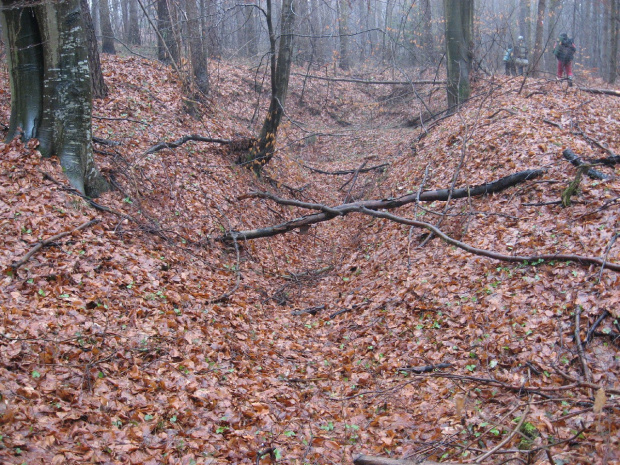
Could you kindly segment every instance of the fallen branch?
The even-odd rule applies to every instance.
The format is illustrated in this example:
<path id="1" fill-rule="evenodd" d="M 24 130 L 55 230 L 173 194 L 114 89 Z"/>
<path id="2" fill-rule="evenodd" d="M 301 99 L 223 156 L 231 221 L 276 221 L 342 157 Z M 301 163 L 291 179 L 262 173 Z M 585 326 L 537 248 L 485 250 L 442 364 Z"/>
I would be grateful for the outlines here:
<path id="1" fill-rule="evenodd" d="M 193 134 L 184 136 L 177 140 L 172 142 L 162 142 L 155 145 L 148 149 L 144 154 L 152 154 L 156 152 L 167 148 L 170 149 L 176 148 L 190 141 L 204 142 L 211 143 L 216 143 L 226 145 L 230 144 L 234 141 L 226 139 L 211 138 Z"/>
<path id="2" fill-rule="evenodd" d="M 431 461 L 416 461 L 404 459 L 393 459 L 382 457 L 372 456 L 361 454 L 355 457 L 353 461 L 354 465 L 441 465 L 437 462 Z M 441 462 L 441 464 L 447 464 L 449 465 L 454 462 Z"/>
<path id="3" fill-rule="evenodd" d="M 563 150 L 563 156 L 575 166 L 578 167 L 588 164 L 577 155 L 570 149 Z M 593 179 L 604 180 L 609 179 L 611 177 L 597 170 L 590 168 L 584 173 L 589 177 Z"/>
<path id="4" fill-rule="evenodd" d="M 609 95 L 613 96 L 620 97 L 620 91 L 613 90 L 607 89 L 601 89 L 589 88 L 579 87 L 579 90 L 590 93 L 597 94 Z"/>
<path id="5" fill-rule="evenodd" d="M 304 164 L 303 167 L 309 170 L 320 174 L 331 175 L 343 175 L 352 174 L 357 171 L 360 173 L 365 173 L 374 170 L 381 170 L 385 168 L 390 165 L 387 162 L 382 164 L 357 170 L 355 169 L 348 170 L 330 171 L 326 171 L 315 168 L 309 166 Z"/>
<path id="6" fill-rule="evenodd" d="M 234 239 L 241 240 L 248 240 L 273 236 L 309 226 L 318 223 L 330 220 L 338 216 L 344 216 L 353 212 L 360 212 L 364 209 L 372 210 L 387 209 L 393 209 L 418 201 L 418 192 L 409 194 L 402 197 L 379 200 L 370 200 L 344 204 L 334 207 L 329 207 L 325 205 L 309 203 L 290 199 L 283 199 L 269 193 L 261 192 L 254 192 L 238 197 L 239 200 L 250 198 L 266 198 L 280 204 L 321 211 L 322 212 L 306 216 L 270 227 L 241 231 L 232 231 L 222 236 L 218 240 L 227 242 Z M 456 199 L 495 193 L 499 192 L 527 180 L 533 179 L 543 174 L 543 170 L 527 170 L 500 179 L 496 181 L 471 188 L 455 189 L 452 194 L 451 198 Z M 446 201 L 450 196 L 449 188 L 435 191 L 427 191 L 419 194 L 419 201 Z"/>
<path id="7" fill-rule="evenodd" d="M 101 221 L 98 219 L 93 219 L 83 224 L 72 230 L 57 234 L 45 240 L 38 242 L 23 258 L 16 262 L 13 262 L 10 266 L 11 270 L 14 272 L 23 265 L 39 251 L 43 248 L 51 245 L 60 239 L 94 225 Z"/>
<path id="8" fill-rule="evenodd" d="M 319 204 L 312 204 L 295 200 L 282 199 L 267 193 L 254 193 L 240 198 L 258 197 L 271 199 L 281 204 L 319 210 L 322 212 L 306 216 L 270 227 L 243 231 L 232 231 L 216 239 L 225 242 L 239 240 L 247 240 L 278 235 L 296 229 L 304 229 L 313 224 L 330 220 L 338 216 L 343 216 L 355 212 L 389 220 L 398 223 L 427 229 L 439 237 L 445 242 L 472 254 L 482 256 L 496 260 L 517 263 L 528 263 L 546 261 L 556 261 L 575 262 L 587 265 L 605 265 L 607 269 L 620 272 L 620 264 L 609 263 L 599 258 L 568 254 L 544 254 L 524 256 L 504 254 L 474 247 L 450 237 L 432 224 L 400 217 L 386 212 L 375 211 L 375 209 L 390 209 L 403 205 L 403 199 L 417 196 L 417 193 L 396 199 L 365 201 L 341 205 L 334 208 Z"/>
<path id="9" fill-rule="evenodd" d="M 332 77 L 334 78 L 312 75 L 308 75 L 300 73 L 291 73 L 292 75 L 305 77 L 305 78 L 335 82 L 345 82 L 372 85 L 423 85 L 427 84 L 436 85 L 445 85 L 446 81 L 429 80 L 407 81 L 379 80 L 366 80 L 354 78 L 340 78 Z"/>
<path id="10" fill-rule="evenodd" d="M 305 309 L 294 311 L 293 310 L 290 315 L 297 316 L 305 314 L 315 315 L 321 310 L 325 309 L 327 307 L 324 305 L 319 305 L 321 306 L 316 306 L 307 308 Z"/>
<path id="11" fill-rule="evenodd" d="M 432 372 L 437 369 L 450 368 L 452 365 L 448 363 L 440 363 L 440 364 L 424 366 L 414 367 L 399 368 L 398 371 L 401 371 L 417 373 L 425 373 Z"/>

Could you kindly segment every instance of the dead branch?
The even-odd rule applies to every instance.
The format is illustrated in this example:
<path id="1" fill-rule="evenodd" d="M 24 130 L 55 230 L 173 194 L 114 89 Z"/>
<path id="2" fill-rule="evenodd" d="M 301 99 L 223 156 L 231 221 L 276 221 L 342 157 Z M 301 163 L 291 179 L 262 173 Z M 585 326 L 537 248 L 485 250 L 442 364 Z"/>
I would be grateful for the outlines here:
<path id="1" fill-rule="evenodd" d="M 611 315 L 608 310 L 604 310 L 602 313 L 588 330 L 586 336 L 586 337 L 583 343 L 584 346 L 588 344 L 592 339 L 598 327 L 606 317 Z"/>
<path id="2" fill-rule="evenodd" d="M 441 465 L 437 462 L 429 461 L 415 461 L 404 459 L 393 459 L 382 457 L 360 454 L 355 457 L 353 461 L 354 465 Z M 452 462 L 441 462 L 442 464 L 446 464 L 450 465 Z"/>
<path id="3" fill-rule="evenodd" d="M 292 310 L 291 315 L 297 316 L 305 314 L 315 315 L 321 310 L 325 309 L 326 307 L 324 304 L 323 305 L 306 308 L 301 310 L 293 311 Z"/>
<path id="4" fill-rule="evenodd" d="M 118 121 L 126 121 L 144 125 L 146 126 L 150 126 L 150 124 L 143 121 L 141 121 L 129 118 L 119 117 L 108 117 L 93 115 L 92 118 L 95 119 L 101 120 Z"/>
<path id="5" fill-rule="evenodd" d="M 372 80 L 367 80 L 352 78 L 342 78 L 318 76 L 314 75 L 309 75 L 298 73 L 291 73 L 292 75 L 305 77 L 306 78 L 326 81 L 335 82 L 345 82 L 370 85 L 423 85 L 427 84 L 434 85 L 445 85 L 447 81 L 431 80 L 408 81 Z"/>
<path id="6" fill-rule="evenodd" d="M 190 141 L 204 142 L 211 143 L 215 143 L 225 145 L 232 144 L 233 140 L 206 137 L 194 134 L 184 136 L 177 140 L 172 142 L 162 142 L 155 145 L 149 148 L 144 154 L 152 154 L 156 152 L 167 148 L 172 149 L 176 148 Z"/>
<path id="7" fill-rule="evenodd" d="M 380 200 L 370 200 L 344 204 L 334 207 L 304 202 L 291 199 L 283 199 L 269 193 L 261 192 L 254 192 L 238 197 L 238 201 L 249 198 L 262 198 L 269 199 L 279 204 L 320 211 L 321 213 L 306 216 L 273 226 L 269 227 L 243 231 L 232 231 L 219 238 L 220 241 L 231 241 L 234 237 L 239 240 L 248 240 L 273 236 L 314 224 L 330 220 L 338 216 L 343 216 L 355 212 L 363 212 L 362 210 L 394 209 L 418 200 L 423 201 L 446 201 L 450 196 L 450 189 L 442 189 L 440 190 L 423 192 L 422 194 L 414 193 L 397 198 L 391 198 Z M 471 188 L 455 189 L 452 193 L 451 199 L 457 199 L 494 193 L 499 192 L 527 180 L 533 179 L 543 174 L 544 170 L 526 170 L 500 179 L 496 181 Z"/>
<path id="8" fill-rule="evenodd" d="M 452 366 L 450 363 L 439 363 L 441 364 L 413 367 L 399 368 L 398 371 L 401 371 L 417 373 L 425 373 L 432 372 L 437 369 L 448 368 Z"/>
<path id="9" fill-rule="evenodd" d="M 613 96 L 620 97 L 620 91 L 613 90 L 607 89 L 601 89 L 589 88 L 579 87 L 579 90 L 590 93 L 596 94 L 600 94 Z"/>
<path id="10" fill-rule="evenodd" d="M 578 354 L 584 375 L 587 381 L 592 382 L 591 373 L 587 364 L 583 347 L 580 335 L 580 318 L 582 311 L 582 307 L 578 305 L 575 312 L 575 325 L 574 336 Z"/>
<path id="11" fill-rule="evenodd" d="M 570 149 L 563 150 L 563 156 L 575 166 L 578 167 L 588 164 L 577 155 Z M 611 177 L 595 169 L 590 168 L 584 173 L 589 177 L 593 179 L 604 180 L 609 179 Z"/>
<path id="12" fill-rule="evenodd" d="M 309 170 L 320 174 L 331 175 L 343 175 L 352 174 L 356 172 L 356 171 L 360 173 L 365 173 L 374 170 L 380 170 L 385 168 L 390 165 L 387 162 L 382 164 L 357 170 L 358 169 L 346 170 L 331 171 L 326 171 L 315 168 L 309 166 L 304 164 L 303 167 Z"/>
<path id="13" fill-rule="evenodd" d="M 13 272 L 23 265 L 42 248 L 54 244 L 57 240 L 94 225 L 101 221 L 98 219 L 93 219 L 83 224 L 72 230 L 57 234 L 45 240 L 38 242 L 23 258 L 16 262 L 13 262 L 10 266 Z"/>
<path id="14" fill-rule="evenodd" d="M 529 403 L 515 428 L 498 444 L 493 448 L 475 459 L 475 463 L 480 463 L 503 447 L 506 444 L 517 434 L 524 423 L 530 409 Z"/>

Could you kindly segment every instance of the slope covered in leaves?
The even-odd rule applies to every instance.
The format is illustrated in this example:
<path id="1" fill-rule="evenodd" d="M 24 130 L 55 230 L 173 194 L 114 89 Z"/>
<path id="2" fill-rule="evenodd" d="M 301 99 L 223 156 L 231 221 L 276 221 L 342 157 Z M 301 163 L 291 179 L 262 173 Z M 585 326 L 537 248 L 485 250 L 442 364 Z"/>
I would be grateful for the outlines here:
<path id="1" fill-rule="evenodd" d="M 617 167 L 596 167 L 611 178 L 603 181 L 584 178 L 570 208 L 556 204 L 577 171 L 561 155 L 568 147 L 584 158 L 600 158 L 620 153 L 620 99 L 540 80 L 492 79 L 477 83 L 476 96 L 456 115 L 415 128 L 410 122 L 427 111 L 414 97 L 430 95 L 429 110 L 441 108 L 443 91 L 315 81 L 294 75 L 278 152 L 261 180 L 234 163 L 238 153 L 226 146 L 190 142 L 178 148 L 146 154 L 148 147 L 193 133 L 225 140 L 255 135 L 269 98 L 252 70 L 240 65 L 214 64 L 212 101 L 201 106 L 202 120 L 190 118 L 175 74 L 155 62 L 114 57 L 103 64 L 111 96 L 95 104 L 94 135 L 109 142 L 97 145 L 97 163 L 119 188 L 90 203 L 67 188 L 56 159 L 42 160 L 33 147 L 14 142 L 0 146 L 0 228 L 3 238 L 0 343 L 0 453 L 3 463 L 256 463 L 350 463 L 355 453 L 470 462 L 497 448 L 486 460 L 499 464 L 509 451 L 524 460 L 603 463 L 620 460 L 618 454 L 618 329 L 619 274 L 602 267 L 563 262 L 507 263 L 484 258 L 427 237 L 426 231 L 354 214 L 282 236 L 228 245 L 216 240 L 227 231 L 263 227 L 306 215 L 307 211 L 262 199 L 238 198 L 254 190 L 331 206 L 355 200 L 396 197 L 420 190 L 472 186 L 527 169 L 545 168 L 544 176 L 492 196 L 402 207 L 395 214 L 432 223 L 454 238 L 483 249 L 517 255 L 568 253 L 620 262 L 617 234 L 620 187 Z M 47 245 L 18 267 L 14 267 L 38 242 L 84 227 Z M 579 322 L 581 339 L 605 310 L 609 312 L 580 350 L 574 335 Z M 8 84 L 3 74 L 0 112 L 8 122 Z M 338 175 L 317 173 L 356 169 L 388 163 L 383 169 Z M 442 370 L 418 374 L 405 368 L 440 365 Z"/>

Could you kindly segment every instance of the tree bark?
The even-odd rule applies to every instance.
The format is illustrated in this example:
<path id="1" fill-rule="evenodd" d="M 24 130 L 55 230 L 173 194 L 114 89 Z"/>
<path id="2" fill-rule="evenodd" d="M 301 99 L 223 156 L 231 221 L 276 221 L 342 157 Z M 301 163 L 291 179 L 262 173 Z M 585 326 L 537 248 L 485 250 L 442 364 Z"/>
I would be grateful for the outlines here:
<path id="1" fill-rule="evenodd" d="M 349 30 L 348 26 L 349 18 L 349 9 L 348 0 L 337 0 L 338 16 L 339 46 L 339 68 L 345 71 L 350 68 L 349 36 L 348 38 Z"/>
<path id="2" fill-rule="evenodd" d="M 613 84 L 616 82 L 618 70 L 618 50 L 620 38 L 620 0 L 610 0 L 609 32 L 609 46 L 610 50 L 609 67 L 610 67 L 607 82 Z"/>
<path id="3" fill-rule="evenodd" d="M 247 155 L 237 161 L 251 168 L 259 176 L 263 166 L 272 159 L 275 148 L 278 128 L 284 112 L 284 107 L 287 94 L 292 60 L 293 44 L 293 30 L 295 18 L 294 8 L 297 0 L 283 0 L 281 18 L 281 32 L 279 48 L 276 59 L 276 40 L 272 22 L 272 0 L 267 0 L 267 19 L 271 48 L 271 79 L 272 95 L 269 109 L 260 134 L 256 142 Z"/>
<path id="4" fill-rule="evenodd" d="M 474 0 L 444 0 L 446 55 L 447 53 L 447 71 L 448 81 L 447 92 L 449 108 L 453 109 L 469 98 L 471 92 L 470 85 L 470 74 L 473 58 L 473 22 Z"/>
<path id="5" fill-rule="evenodd" d="M 116 54 L 115 45 L 114 40 L 115 40 L 111 22 L 111 18 L 108 0 L 99 0 L 99 10 L 100 26 L 102 37 L 102 53 Z"/>
<path id="6" fill-rule="evenodd" d="M 43 156 L 58 155 L 65 174 L 74 188 L 86 195 L 94 197 L 108 189 L 108 184 L 96 168 L 93 157 L 91 121 L 92 107 L 92 93 L 88 57 L 87 41 L 84 29 L 80 0 L 66 0 L 61 2 L 39 4 L 33 7 L 20 7 L 2 10 L 9 53 L 9 69 L 11 78 L 12 104 L 11 128 L 16 121 L 23 127 L 25 140 L 34 137 L 39 139 L 39 150 Z M 14 2 L 3 0 L 1 6 L 14 6 Z"/>
<path id="7" fill-rule="evenodd" d="M 209 92 L 209 81 L 207 57 L 203 52 L 205 50 L 202 43 L 202 36 L 201 32 L 199 11 L 197 5 L 196 0 L 186 0 L 186 9 L 188 20 L 187 24 L 189 39 L 190 53 L 190 57 L 193 73 L 193 79 L 199 93 L 196 97 L 201 101 Z"/>
<path id="8" fill-rule="evenodd" d="M 538 75 L 539 70 L 541 66 L 542 54 L 543 41 L 544 25 L 545 14 L 546 8 L 546 0 L 539 0 L 538 3 L 537 16 L 535 34 L 535 40 L 533 56 L 533 62 L 532 66 L 531 71 L 534 75 Z"/>
<path id="9" fill-rule="evenodd" d="M 100 57 L 98 49 L 98 45 L 95 33 L 94 24 L 90 11 L 87 0 L 80 0 L 81 9 L 84 26 L 87 37 L 88 51 L 89 67 L 92 85 L 93 98 L 98 99 L 105 98 L 108 94 L 108 88 L 104 80 L 104 79 L 101 67 Z"/>
<path id="10" fill-rule="evenodd" d="M 157 0 L 157 27 L 159 32 L 158 39 L 158 59 L 164 63 L 170 63 L 171 61 L 178 64 L 179 58 L 179 53 L 172 26 L 171 18 L 167 0 Z"/>
<path id="11" fill-rule="evenodd" d="M 344 216 L 350 213 L 366 210 L 376 211 L 394 209 L 418 201 L 446 201 L 450 198 L 455 199 L 489 194 L 499 192 L 522 182 L 533 179 L 542 175 L 544 170 L 527 170 L 500 179 L 496 181 L 471 188 L 455 189 L 450 197 L 448 189 L 424 192 L 419 195 L 415 193 L 396 198 L 362 201 L 344 204 L 334 207 L 317 204 L 311 204 L 294 200 L 280 199 L 268 193 L 254 193 L 247 196 L 242 196 L 241 199 L 252 197 L 267 198 L 275 201 L 280 204 L 316 210 L 321 212 L 284 222 L 274 226 L 246 231 L 233 231 L 222 237 L 223 241 L 238 240 L 247 240 L 266 237 L 270 237 L 314 224 L 327 221 L 339 216 Z"/>
<path id="12" fill-rule="evenodd" d="M 136 0 L 129 0 L 129 15 L 128 38 L 128 42 L 133 45 L 141 45 L 141 38 L 139 22 L 138 10 L 138 6 Z"/>

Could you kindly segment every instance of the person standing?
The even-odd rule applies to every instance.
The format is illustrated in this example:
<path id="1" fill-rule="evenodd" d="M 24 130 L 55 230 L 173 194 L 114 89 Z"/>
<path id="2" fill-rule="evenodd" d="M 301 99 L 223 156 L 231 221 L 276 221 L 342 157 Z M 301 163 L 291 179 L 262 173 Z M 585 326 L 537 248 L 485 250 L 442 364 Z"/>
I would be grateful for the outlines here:
<path id="1" fill-rule="evenodd" d="M 514 46 L 507 48 L 503 59 L 505 66 L 505 72 L 506 76 L 516 75 L 516 71 L 514 55 Z"/>
<path id="2" fill-rule="evenodd" d="M 572 85 L 573 75 L 572 68 L 572 64 L 576 50 L 576 47 L 572 38 L 569 38 L 566 33 L 561 33 L 554 47 L 553 52 L 558 61 L 557 70 L 557 78 L 558 80 L 562 79 L 565 73 L 569 81 L 569 85 Z"/>
<path id="3" fill-rule="evenodd" d="M 525 45 L 523 36 L 519 36 L 515 47 L 513 52 L 515 68 L 515 73 L 518 69 L 518 75 L 522 76 L 526 68 L 529 64 L 528 57 L 528 50 Z"/>

